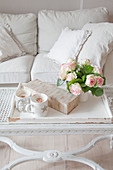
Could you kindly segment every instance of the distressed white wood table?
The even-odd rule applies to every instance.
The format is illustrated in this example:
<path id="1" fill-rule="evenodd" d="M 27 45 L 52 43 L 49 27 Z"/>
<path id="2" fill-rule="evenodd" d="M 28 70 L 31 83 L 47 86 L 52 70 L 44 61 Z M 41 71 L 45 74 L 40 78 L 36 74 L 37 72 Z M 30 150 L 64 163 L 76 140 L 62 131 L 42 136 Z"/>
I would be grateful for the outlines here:
<path id="1" fill-rule="evenodd" d="M 112 149 L 113 142 L 112 137 L 113 139 L 113 126 L 112 121 L 113 123 L 112 108 L 112 100 L 113 92 L 112 87 L 111 89 L 107 89 L 107 98 L 106 95 L 103 101 L 103 98 L 96 98 L 89 95 L 89 100 L 85 103 L 79 103 L 79 105 L 68 115 L 64 115 L 61 113 L 53 109 L 49 108 L 49 112 L 48 117 L 41 118 L 37 119 L 34 119 L 33 116 L 28 113 L 24 113 L 24 112 L 20 114 L 15 111 L 11 118 L 8 120 L 11 122 L 3 121 L 1 121 L 0 126 L 0 141 L 5 143 L 7 144 L 13 149 L 17 152 L 22 154 L 24 157 L 14 161 L 2 168 L 2 170 L 8 170 L 23 162 L 26 162 L 32 160 L 42 160 L 48 162 L 55 162 L 68 160 L 71 161 L 80 162 L 84 164 L 86 164 L 96 170 L 103 170 L 104 168 L 92 161 L 83 157 L 79 156 L 79 154 L 83 153 L 94 147 L 96 143 L 102 140 L 106 139 L 110 139 L 110 148 Z M 50 150 L 42 152 L 39 152 L 25 149 L 15 144 L 8 136 L 25 135 L 59 135 L 59 134 L 63 135 L 64 133 L 65 135 L 72 134 L 74 135 L 79 134 L 97 134 L 102 135 L 94 139 L 86 146 L 76 151 L 65 152 L 61 152 L 57 150 Z M 0 120 L 2 120 L 1 117 Z M 4 119 L 5 120 L 5 116 Z"/>

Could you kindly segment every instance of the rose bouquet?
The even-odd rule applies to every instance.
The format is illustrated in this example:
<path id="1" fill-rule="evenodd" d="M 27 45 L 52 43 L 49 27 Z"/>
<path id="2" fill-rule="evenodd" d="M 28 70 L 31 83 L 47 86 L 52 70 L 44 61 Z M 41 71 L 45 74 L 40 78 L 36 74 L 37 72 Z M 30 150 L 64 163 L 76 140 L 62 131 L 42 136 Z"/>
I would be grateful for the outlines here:
<path id="1" fill-rule="evenodd" d="M 79 95 L 83 92 L 85 93 L 89 91 L 91 91 L 92 95 L 98 96 L 102 96 L 103 94 L 103 90 L 102 86 L 105 85 L 105 77 L 102 76 L 102 72 L 98 66 L 94 65 L 91 64 L 89 59 L 85 59 L 81 60 L 81 62 L 77 64 L 76 61 L 70 58 L 69 58 L 67 62 L 61 65 L 60 68 L 59 77 L 57 81 L 57 86 L 61 86 L 65 81 L 67 85 L 67 90 L 71 93 L 75 95 Z"/>

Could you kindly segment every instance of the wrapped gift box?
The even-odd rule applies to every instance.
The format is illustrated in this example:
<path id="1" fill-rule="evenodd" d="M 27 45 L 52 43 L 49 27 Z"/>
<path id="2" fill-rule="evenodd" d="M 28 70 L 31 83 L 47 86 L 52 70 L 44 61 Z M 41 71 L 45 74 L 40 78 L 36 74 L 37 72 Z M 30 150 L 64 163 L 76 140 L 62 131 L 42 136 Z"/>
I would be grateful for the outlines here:
<path id="1" fill-rule="evenodd" d="M 77 97 L 72 94 L 71 94 L 67 91 L 58 87 L 55 85 L 43 82 L 39 80 L 36 80 L 32 81 L 28 82 L 30 83 L 24 84 L 24 88 L 28 89 L 35 93 L 37 92 L 46 94 L 48 96 L 49 100 L 49 107 L 53 108 L 63 113 L 67 114 L 71 112 L 78 104 L 78 97 Z"/>

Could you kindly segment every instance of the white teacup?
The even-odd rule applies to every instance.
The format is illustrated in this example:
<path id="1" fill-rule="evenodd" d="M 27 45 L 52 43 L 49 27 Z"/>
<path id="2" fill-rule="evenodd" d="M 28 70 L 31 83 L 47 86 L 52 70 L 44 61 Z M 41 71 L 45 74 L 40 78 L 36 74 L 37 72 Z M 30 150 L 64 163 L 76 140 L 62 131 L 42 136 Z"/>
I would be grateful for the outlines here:
<path id="1" fill-rule="evenodd" d="M 27 90 L 21 89 L 17 90 L 16 93 L 15 97 L 16 103 L 16 108 L 20 111 L 25 111 L 25 109 L 26 105 L 30 103 L 30 100 L 31 92 Z"/>
<path id="2" fill-rule="evenodd" d="M 34 113 L 34 117 L 45 117 L 47 115 L 48 111 L 48 99 L 47 95 L 46 95 L 42 93 L 36 93 L 38 94 L 34 94 L 32 97 L 31 95 L 30 104 L 27 104 L 25 110 L 28 112 L 33 112 Z"/>

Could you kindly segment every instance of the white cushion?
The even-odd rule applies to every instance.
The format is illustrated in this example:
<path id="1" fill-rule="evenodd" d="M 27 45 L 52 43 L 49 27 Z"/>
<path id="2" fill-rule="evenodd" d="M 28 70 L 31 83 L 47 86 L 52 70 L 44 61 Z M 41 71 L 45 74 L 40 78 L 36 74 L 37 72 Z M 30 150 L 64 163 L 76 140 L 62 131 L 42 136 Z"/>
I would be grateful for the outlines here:
<path id="1" fill-rule="evenodd" d="M 98 23 L 94 24 L 90 23 L 91 24 L 87 24 L 82 28 L 85 30 L 87 30 L 92 31 L 92 35 L 89 37 L 87 41 L 84 45 L 78 57 L 78 61 L 79 61 L 84 58 L 89 58 L 93 64 L 95 64 L 102 68 L 103 68 L 104 65 L 106 61 L 106 59 L 109 53 L 112 51 L 113 47 L 113 23 Z"/>
<path id="2" fill-rule="evenodd" d="M 55 63 L 50 59 L 47 56 L 47 54 L 38 54 L 35 59 L 33 65 L 31 72 L 31 80 L 39 79 L 40 80 L 44 82 L 55 83 L 57 82 L 59 70 L 60 69 L 60 65 L 59 65 Z"/>
<path id="3" fill-rule="evenodd" d="M 0 64 L 0 83 L 13 83 L 26 82 L 30 81 L 30 73 L 31 69 L 34 59 L 34 57 L 30 55 L 26 55 L 24 56 L 23 56 L 9 60 Z"/>
<path id="4" fill-rule="evenodd" d="M 106 78 L 106 84 L 112 84 L 113 86 L 113 50 L 108 56 L 106 62 L 104 66 L 104 75 Z"/>
<path id="5" fill-rule="evenodd" d="M 105 22 L 109 21 L 109 16 L 107 11 L 106 8 L 98 7 L 100 8 L 90 9 L 79 10 L 73 11 L 69 11 L 63 12 L 61 11 L 43 10 L 38 13 L 38 31 L 39 29 L 38 38 L 39 52 L 48 52 L 52 47 L 58 38 L 63 28 L 68 27 L 71 29 L 82 29 L 82 28 L 86 23 L 91 22 Z"/>
<path id="6" fill-rule="evenodd" d="M 17 40 L 13 38 L 15 37 L 13 36 L 11 31 L 7 31 L 9 30 L 3 26 L 0 26 L 0 62 L 7 61 L 9 59 L 24 55 L 25 53 L 21 46 L 22 45 L 18 42 L 17 44 Z"/>
<path id="7" fill-rule="evenodd" d="M 36 46 L 37 40 L 37 33 L 36 16 L 34 14 L 30 13 L 28 14 L 21 14 L 17 15 L 7 14 L 0 14 L 0 23 L 4 24 L 5 22 L 5 24 L 9 24 L 12 29 L 12 31 L 17 39 L 18 39 L 23 46 L 26 52 L 31 53 L 29 54 L 35 55 L 37 52 L 37 44 Z"/>
<path id="8" fill-rule="evenodd" d="M 66 28 L 62 30 L 61 34 L 50 51 L 48 55 L 48 57 L 52 59 L 59 64 L 65 63 L 69 57 L 77 58 L 76 57 L 76 55 L 77 57 L 83 45 L 86 41 L 90 35 L 91 33 L 89 31 L 79 30 L 72 30 L 67 27 Z"/>

